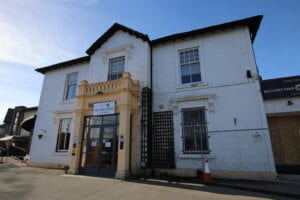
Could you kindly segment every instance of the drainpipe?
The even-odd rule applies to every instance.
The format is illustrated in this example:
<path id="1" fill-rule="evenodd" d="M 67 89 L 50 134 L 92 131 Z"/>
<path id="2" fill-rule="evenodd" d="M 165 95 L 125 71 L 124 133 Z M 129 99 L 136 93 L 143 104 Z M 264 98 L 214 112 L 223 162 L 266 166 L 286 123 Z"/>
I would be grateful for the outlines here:
<path id="1" fill-rule="evenodd" d="M 152 57 L 153 52 L 153 48 L 151 43 L 150 45 L 150 88 L 152 91 L 153 85 L 153 60 L 152 62 L 153 59 L 153 55 Z"/>

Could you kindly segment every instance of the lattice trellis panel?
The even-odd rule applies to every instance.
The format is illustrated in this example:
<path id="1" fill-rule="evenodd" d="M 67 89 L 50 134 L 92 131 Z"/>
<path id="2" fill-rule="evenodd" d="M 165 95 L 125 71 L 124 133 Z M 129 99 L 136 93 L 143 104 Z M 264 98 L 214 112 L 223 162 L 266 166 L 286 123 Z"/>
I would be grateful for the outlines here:
<path id="1" fill-rule="evenodd" d="M 175 168 L 175 163 L 174 142 L 174 138 L 173 117 L 173 112 L 171 111 L 167 111 L 163 112 L 157 112 L 153 113 L 153 122 L 154 128 L 153 126 L 154 146 L 154 155 L 153 153 L 154 158 L 153 160 L 155 169 L 156 168 L 164 168 L 168 169 Z"/>
<path id="2" fill-rule="evenodd" d="M 152 90 L 147 87 L 146 87 L 142 89 L 142 104 L 141 102 L 142 108 L 141 129 L 141 160 L 143 164 L 144 162 L 144 167 L 149 168 L 152 166 L 152 115 Z"/>

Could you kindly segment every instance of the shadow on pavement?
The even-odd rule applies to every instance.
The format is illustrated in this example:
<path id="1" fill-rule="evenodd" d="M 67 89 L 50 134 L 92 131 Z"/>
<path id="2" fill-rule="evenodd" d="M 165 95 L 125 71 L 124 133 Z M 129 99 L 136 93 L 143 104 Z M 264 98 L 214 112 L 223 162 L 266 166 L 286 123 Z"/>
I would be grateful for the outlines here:
<path id="1" fill-rule="evenodd" d="M 202 180 L 198 180 L 198 181 L 193 179 L 185 181 L 179 180 L 172 180 L 150 179 L 130 179 L 125 181 L 130 182 L 131 182 L 156 186 L 170 187 L 175 188 L 191 190 L 200 191 L 211 193 L 218 194 L 233 196 L 245 196 L 261 198 L 280 199 L 286 199 L 288 198 L 286 197 L 299 199 L 299 197 L 292 194 L 273 193 L 265 190 L 258 190 L 257 188 L 245 187 L 237 187 L 229 184 L 227 185 L 219 184 L 215 179 L 212 184 L 206 185 L 208 184 L 203 184 Z"/>

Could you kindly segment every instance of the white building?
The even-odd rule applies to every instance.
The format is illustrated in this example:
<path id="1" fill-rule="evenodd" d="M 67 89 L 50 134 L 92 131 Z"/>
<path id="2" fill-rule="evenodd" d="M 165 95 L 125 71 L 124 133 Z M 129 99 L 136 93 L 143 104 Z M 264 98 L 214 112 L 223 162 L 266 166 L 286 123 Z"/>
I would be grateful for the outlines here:
<path id="1" fill-rule="evenodd" d="M 116 23 L 106 32 L 86 51 L 88 56 L 37 69 L 45 75 L 37 117 L 30 158 L 30 165 L 52 167 L 70 166 L 69 173 L 91 174 L 98 176 L 113 176 L 124 178 L 131 174 L 135 174 L 144 169 L 152 169 L 157 173 L 166 173 L 187 176 L 195 176 L 198 170 L 203 169 L 203 158 L 208 158 L 213 176 L 224 176 L 271 179 L 276 177 L 275 169 L 266 116 L 260 87 L 259 78 L 252 45 L 263 16 L 249 18 L 169 36 L 150 41 L 148 36 Z"/>

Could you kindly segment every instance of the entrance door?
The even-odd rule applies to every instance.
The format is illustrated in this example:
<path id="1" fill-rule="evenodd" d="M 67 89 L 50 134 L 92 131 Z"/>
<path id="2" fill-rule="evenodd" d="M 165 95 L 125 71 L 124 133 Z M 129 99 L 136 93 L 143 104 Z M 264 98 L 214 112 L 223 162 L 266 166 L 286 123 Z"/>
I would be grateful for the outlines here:
<path id="1" fill-rule="evenodd" d="M 118 131 L 118 115 L 109 115 L 108 116 L 86 117 L 85 124 L 85 131 L 83 137 L 82 143 L 81 158 L 79 172 L 82 174 L 97 176 L 113 177 L 115 174 L 117 166 L 117 159 L 118 137 L 117 133 Z"/>
<path id="2" fill-rule="evenodd" d="M 99 144 L 99 172 L 99 176 L 114 176 L 116 171 L 117 163 L 117 152 L 118 140 L 115 136 L 115 131 L 116 133 L 115 127 L 109 126 L 105 127 L 102 127 L 101 130 L 100 135 L 101 135 Z"/>

